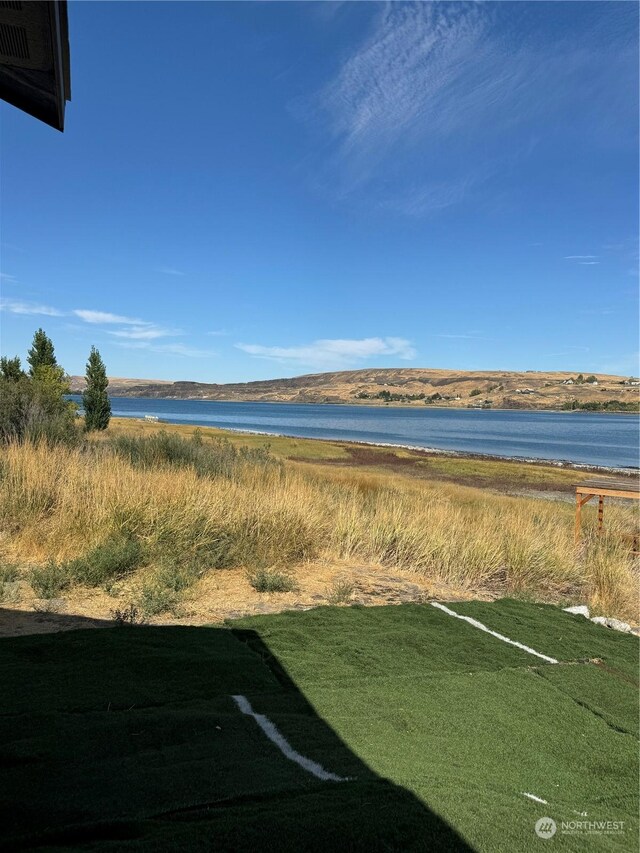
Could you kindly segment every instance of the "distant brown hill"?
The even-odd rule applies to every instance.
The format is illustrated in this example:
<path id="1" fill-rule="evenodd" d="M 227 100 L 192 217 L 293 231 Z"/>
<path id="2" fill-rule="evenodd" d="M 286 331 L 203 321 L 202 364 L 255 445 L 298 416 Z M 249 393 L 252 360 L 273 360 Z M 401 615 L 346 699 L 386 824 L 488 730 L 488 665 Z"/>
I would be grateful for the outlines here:
<path id="1" fill-rule="evenodd" d="M 234 401 L 255 401 L 313 403 L 356 403 L 372 405 L 401 404 L 423 406 L 427 400 L 432 405 L 453 407 L 533 408 L 557 408 L 575 399 L 579 404 L 609 400 L 632 404 L 638 401 L 640 388 L 625 377 L 605 374 L 585 375 L 590 381 L 575 381 L 580 377 L 568 372 L 462 371 L 416 368 L 385 368 L 352 370 L 305 375 L 296 377 L 240 383 L 221 384 L 181 381 L 175 382 L 110 378 L 110 393 L 115 396 Z M 72 377 L 72 389 L 77 392 L 83 390 L 84 377 Z"/>

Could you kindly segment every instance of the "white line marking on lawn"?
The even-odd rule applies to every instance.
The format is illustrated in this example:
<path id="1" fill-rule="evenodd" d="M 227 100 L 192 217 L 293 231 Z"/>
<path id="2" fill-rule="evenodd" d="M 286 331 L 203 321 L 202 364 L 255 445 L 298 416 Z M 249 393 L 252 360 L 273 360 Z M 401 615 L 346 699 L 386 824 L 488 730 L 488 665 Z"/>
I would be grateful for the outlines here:
<path id="1" fill-rule="evenodd" d="M 548 801 L 545 800 L 533 794 L 526 792 L 522 792 L 523 796 L 524 796 L 536 802 L 543 804 L 548 804 Z"/>
<path id="2" fill-rule="evenodd" d="M 231 697 L 243 714 L 253 717 L 268 739 L 272 741 L 288 759 L 292 760 L 309 773 L 324 781 L 348 781 L 346 777 L 341 777 L 326 770 L 319 764 L 297 752 L 288 742 L 273 723 L 265 716 L 254 712 L 250 703 L 247 698 L 241 695 L 235 695 Z"/>
<path id="3" fill-rule="evenodd" d="M 470 617 L 459 614 L 440 603 L 432 601 L 433 606 L 454 617 L 465 621 L 477 628 L 484 631 L 505 642 L 519 648 L 552 664 L 557 664 L 558 660 L 540 653 L 529 647 L 511 639 L 490 629 L 482 623 Z"/>

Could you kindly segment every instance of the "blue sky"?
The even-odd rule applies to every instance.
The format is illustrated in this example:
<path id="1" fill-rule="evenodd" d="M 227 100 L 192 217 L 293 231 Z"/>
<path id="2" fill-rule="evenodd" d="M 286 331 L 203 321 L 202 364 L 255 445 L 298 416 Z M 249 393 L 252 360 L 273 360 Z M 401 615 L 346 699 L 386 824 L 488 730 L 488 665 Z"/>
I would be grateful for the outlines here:
<path id="1" fill-rule="evenodd" d="M 1 103 L 1 352 L 24 357 L 34 330 L 40 325 L 50 334 L 66 371 L 82 374 L 89 347 L 98 345 L 111 375 L 224 382 L 373 366 L 596 371 L 638 373 L 638 5 L 624 2 L 503 2 L 480 4 L 71 2 L 72 93 L 64 135 Z"/>

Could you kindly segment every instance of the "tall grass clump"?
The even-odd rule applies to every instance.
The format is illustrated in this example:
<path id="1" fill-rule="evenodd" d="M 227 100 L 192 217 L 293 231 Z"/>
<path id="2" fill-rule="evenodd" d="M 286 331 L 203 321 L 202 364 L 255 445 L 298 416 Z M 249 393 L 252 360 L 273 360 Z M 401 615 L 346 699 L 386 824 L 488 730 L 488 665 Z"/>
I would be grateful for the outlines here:
<path id="1" fill-rule="evenodd" d="M 165 431 L 161 431 L 150 436 L 140 437 L 122 435 L 111 438 L 108 444 L 113 451 L 129 461 L 135 466 L 146 470 L 164 466 L 180 468 L 191 467 L 200 477 L 233 477 L 243 465 L 258 467 L 280 467 L 281 463 L 273 457 L 266 448 L 237 447 L 225 438 L 216 438 L 212 441 L 205 443 L 198 432 L 189 439 Z"/>
<path id="2" fill-rule="evenodd" d="M 197 561 L 186 562 L 182 561 L 175 555 L 168 554 L 160 557 L 156 568 L 145 576 L 132 606 L 138 609 L 143 617 L 155 616 L 166 612 L 178 613 L 186 591 L 194 584 L 202 572 L 200 565 Z"/>
<path id="3" fill-rule="evenodd" d="M 640 578 L 640 561 L 630 555 L 629 550 L 613 536 L 593 537 L 585 549 L 584 564 L 586 576 L 586 595 L 592 611 L 597 615 L 613 616 L 638 622 L 638 589 Z"/>
<path id="4" fill-rule="evenodd" d="M 249 581 L 252 587 L 257 591 L 262 593 L 267 592 L 273 592 L 280 593 L 293 591 L 296 587 L 295 581 L 289 574 L 274 569 L 264 568 L 259 568 L 249 573 Z"/>
<path id="5" fill-rule="evenodd" d="M 88 586 L 95 587 L 108 584 L 123 577 L 131 572 L 141 564 L 143 556 L 143 550 L 141 545 L 137 540 L 121 535 L 114 535 L 82 556 L 70 561 L 65 565 L 64 570 L 74 582 Z"/>
<path id="6" fill-rule="evenodd" d="M 0 563 L 0 585 L 7 583 L 11 583 L 17 580 L 19 575 L 17 566 L 12 563 Z"/>
<path id="7" fill-rule="evenodd" d="M 19 597 L 18 589 L 12 587 L 19 578 L 18 568 L 15 564 L 2 562 L 0 560 L 0 602 L 8 600 L 17 600 Z"/>
<path id="8" fill-rule="evenodd" d="M 38 567 L 33 567 L 28 574 L 28 580 L 36 596 L 43 599 L 50 599 L 55 598 L 68 589 L 71 584 L 71 579 L 63 566 L 59 565 L 53 560 L 49 560 L 44 566 Z"/>

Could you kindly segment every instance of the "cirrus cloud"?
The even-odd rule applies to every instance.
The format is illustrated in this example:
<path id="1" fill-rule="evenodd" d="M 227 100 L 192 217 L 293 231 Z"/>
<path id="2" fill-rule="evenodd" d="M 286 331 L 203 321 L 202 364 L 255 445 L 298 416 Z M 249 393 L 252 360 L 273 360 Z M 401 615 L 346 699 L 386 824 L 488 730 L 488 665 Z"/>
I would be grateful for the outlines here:
<path id="1" fill-rule="evenodd" d="M 289 347 L 237 343 L 235 347 L 255 357 L 267 359 L 287 364 L 321 368 L 341 368 L 367 360 L 377 356 L 395 356 L 404 360 L 410 360 L 416 357 L 416 351 L 409 340 L 397 337 L 375 337 L 362 339 L 319 339 L 309 344 Z"/>
<path id="2" fill-rule="evenodd" d="M 0 300 L 0 310 L 15 314 L 26 315 L 62 316 L 65 313 L 53 307 L 37 303 L 28 302 L 8 299 L 4 298 Z"/>
<path id="3" fill-rule="evenodd" d="M 180 336 L 182 332 L 175 330 L 171 330 L 156 326 L 149 325 L 147 326 L 135 326 L 131 328 L 107 332 L 111 335 L 120 338 L 132 340 L 152 340 L 165 337 Z"/>
<path id="4" fill-rule="evenodd" d="M 146 326 L 153 325 L 145 321 L 107 312 L 85 309 L 74 309 L 72 313 L 79 317 L 87 323 L 96 324 L 116 324 L 140 326 Z"/>

